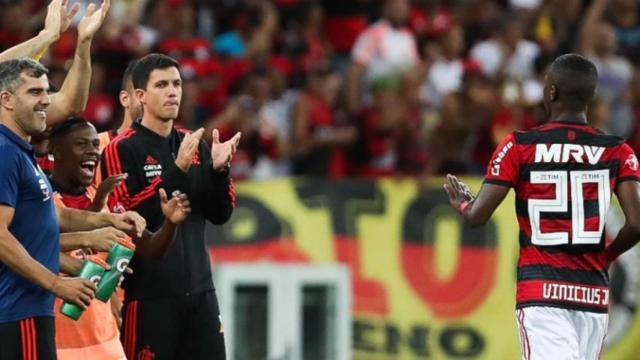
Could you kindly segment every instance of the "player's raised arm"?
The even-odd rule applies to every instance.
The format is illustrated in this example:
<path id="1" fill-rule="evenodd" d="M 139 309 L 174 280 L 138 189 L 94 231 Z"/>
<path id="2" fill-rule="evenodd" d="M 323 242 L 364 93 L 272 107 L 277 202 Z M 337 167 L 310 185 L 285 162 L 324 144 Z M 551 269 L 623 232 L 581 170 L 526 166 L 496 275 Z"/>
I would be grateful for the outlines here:
<path id="1" fill-rule="evenodd" d="M 64 120 L 70 116 L 84 111 L 88 99 L 91 75 L 91 59 L 90 55 L 91 45 L 94 36 L 102 24 L 108 12 L 110 5 L 110 0 L 104 0 L 101 6 L 98 9 L 95 4 L 90 4 L 87 9 L 86 13 L 77 26 L 78 36 L 78 40 L 72 65 L 60 89 L 61 90 L 52 96 L 52 103 L 49 109 L 47 120 L 47 125 L 52 126 Z"/>
<path id="2" fill-rule="evenodd" d="M 44 28 L 39 34 L 32 38 L 8 49 L 0 53 L 0 62 L 23 57 L 29 57 L 38 60 L 50 45 L 59 39 L 61 33 L 67 30 L 73 18 L 80 8 L 80 4 L 75 4 L 69 9 L 67 9 L 67 1 L 59 0 L 54 0 L 48 5 Z"/>
<path id="3" fill-rule="evenodd" d="M 449 198 L 450 203 L 462 216 L 467 224 L 474 226 L 479 226 L 485 224 L 506 196 L 510 187 L 515 186 L 519 176 L 519 168 L 518 153 L 515 136 L 512 132 L 498 145 L 489 163 L 483 184 L 477 196 L 472 193 L 467 186 L 452 175 L 447 175 L 447 181 L 444 186 Z"/>
<path id="4" fill-rule="evenodd" d="M 467 186 L 453 175 L 447 175 L 447 182 L 444 187 L 449 197 L 450 204 L 459 212 L 467 224 L 471 226 L 477 226 L 484 225 L 489 219 L 495 210 L 503 200 L 509 191 L 509 187 L 484 182 L 477 196 L 474 196 Z"/>

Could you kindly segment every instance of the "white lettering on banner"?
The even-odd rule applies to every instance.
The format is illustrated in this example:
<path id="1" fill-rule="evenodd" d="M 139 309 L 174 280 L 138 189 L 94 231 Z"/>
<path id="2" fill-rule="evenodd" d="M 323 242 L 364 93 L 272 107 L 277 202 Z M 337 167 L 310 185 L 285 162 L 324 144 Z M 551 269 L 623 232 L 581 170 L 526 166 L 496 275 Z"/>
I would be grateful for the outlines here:
<path id="1" fill-rule="evenodd" d="M 609 289 L 604 289 L 581 286 L 550 283 L 545 283 L 543 286 L 543 296 L 545 299 L 556 300 L 562 300 L 587 304 L 597 305 L 601 305 L 605 306 L 609 304 Z"/>
<path id="2" fill-rule="evenodd" d="M 551 162 L 560 162 L 567 163 L 571 157 L 576 163 L 583 163 L 585 154 L 589 164 L 595 164 L 600 160 L 606 148 L 602 147 L 573 144 L 550 144 L 548 147 L 547 144 L 537 144 L 536 147 L 535 158 L 534 163 L 542 162 L 546 163 Z"/>
<path id="3" fill-rule="evenodd" d="M 508 143 L 504 145 L 500 152 L 497 154 L 496 158 L 492 161 L 492 165 L 491 174 L 497 177 L 500 173 L 500 166 L 501 162 L 507 154 L 508 150 L 512 148 L 513 144 L 510 140 Z"/>

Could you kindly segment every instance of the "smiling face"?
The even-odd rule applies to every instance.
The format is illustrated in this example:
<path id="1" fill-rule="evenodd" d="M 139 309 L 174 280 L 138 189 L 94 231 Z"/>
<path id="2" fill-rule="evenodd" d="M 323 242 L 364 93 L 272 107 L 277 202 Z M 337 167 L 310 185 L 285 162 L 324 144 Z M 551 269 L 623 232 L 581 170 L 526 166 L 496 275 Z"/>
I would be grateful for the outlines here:
<path id="1" fill-rule="evenodd" d="M 11 113 L 8 120 L 14 123 L 10 126 L 21 136 L 26 137 L 39 134 L 46 130 L 46 122 L 47 112 L 50 104 L 49 87 L 47 76 L 33 77 L 28 75 L 24 70 L 20 75 L 18 84 L 13 91 L 5 90 L 0 93 L 3 108 Z"/>
<path id="2" fill-rule="evenodd" d="M 143 107 L 145 114 L 148 114 L 154 118 L 163 121 L 170 121 L 177 118 L 182 95 L 182 82 L 179 71 L 175 66 L 161 69 L 155 69 L 149 74 L 149 78 L 145 89 L 136 89 L 136 94 Z"/>
<path id="3" fill-rule="evenodd" d="M 54 141 L 53 148 L 55 160 L 54 165 L 54 172 L 60 174 L 74 186 L 88 187 L 92 183 L 98 163 L 100 154 L 99 149 L 100 141 L 96 129 L 88 122 L 74 125 L 68 133 L 59 137 L 61 138 Z"/>

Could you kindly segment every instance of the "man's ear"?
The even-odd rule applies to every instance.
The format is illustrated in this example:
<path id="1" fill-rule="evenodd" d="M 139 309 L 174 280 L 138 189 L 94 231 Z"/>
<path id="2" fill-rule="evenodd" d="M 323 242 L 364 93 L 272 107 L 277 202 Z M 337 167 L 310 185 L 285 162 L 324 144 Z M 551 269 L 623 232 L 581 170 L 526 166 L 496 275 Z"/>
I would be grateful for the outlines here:
<path id="1" fill-rule="evenodd" d="M 136 89 L 135 91 L 135 95 L 139 101 L 142 105 L 145 105 L 145 91 L 141 89 Z"/>
<path id="2" fill-rule="evenodd" d="M 121 90 L 119 93 L 119 101 L 122 107 L 127 108 L 129 105 L 129 101 L 130 101 L 128 92 L 124 90 Z"/>
<path id="3" fill-rule="evenodd" d="M 14 110 L 13 96 L 9 91 L 5 90 L 1 91 L 0 92 L 0 106 L 5 109 L 10 110 Z"/>
<path id="4" fill-rule="evenodd" d="M 551 102 L 555 102 L 557 100 L 558 96 L 558 91 L 556 86 L 554 85 L 550 85 L 549 90 L 549 95 Z"/>

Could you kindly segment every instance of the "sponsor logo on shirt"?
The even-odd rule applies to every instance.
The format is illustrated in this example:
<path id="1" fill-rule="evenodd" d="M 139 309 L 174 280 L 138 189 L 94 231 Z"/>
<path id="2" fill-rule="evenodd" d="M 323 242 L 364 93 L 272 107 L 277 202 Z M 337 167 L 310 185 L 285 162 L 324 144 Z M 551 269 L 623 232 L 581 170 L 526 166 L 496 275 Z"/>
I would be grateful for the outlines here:
<path id="1" fill-rule="evenodd" d="M 42 202 L 45 202 L 51 199 L 51 194 L 48 185 L 47 185 L 42 172 L 39 166 L 36 169 L 36 166 L 33 166 L 34 172 L 35 174 L 38 178 L 38 183 L 43 196 L 43 198 Z"/>
<path id="2" fill-rule="evenodd" d="M 639 166 L 638 160 L 635 154 L 630 154 L 626 160 L 625 159 L 624 165 L 633 171 L 637 171 Z"/>
<path id="3" fill-rule="evenodd" d="M 154 177 L 161 176 L 162 172 L 162 167 L 158 160 L 150 155 L 148 155 L 145 160 L 145 164 L 143 168 L 145 173 L 145 177 L 149 183 Z"/>
<path id="4" fill-rule="evenodd" d="M 504 158 L 509 150 L 513 147 L 513 142 L 510 141 L 506 144 L 505 144 L 496 157 L 492 162 L 491 174 L 494 176 L 499 176 L 500 174 L 500 169 L 501 163 Z"/>
<path id="5" fill-rule="evenodd" d="M 536 147 L 535 158 L 534 162 L 538 163 L 541 162 L 547 163 L 551 162 L 558 163 L 565 163 L 570 161 L 570 158 L 577 163 L 584 163 L 585 157 L 589 164 L 595 165 L 603 155 L 606 148 L 594 146 L 573 144 L 537 144 Z"/>

